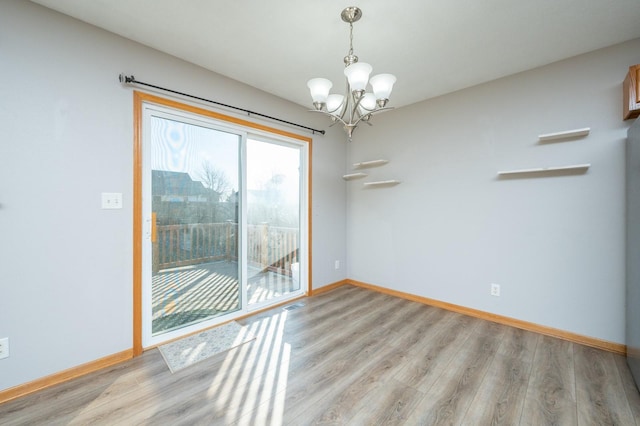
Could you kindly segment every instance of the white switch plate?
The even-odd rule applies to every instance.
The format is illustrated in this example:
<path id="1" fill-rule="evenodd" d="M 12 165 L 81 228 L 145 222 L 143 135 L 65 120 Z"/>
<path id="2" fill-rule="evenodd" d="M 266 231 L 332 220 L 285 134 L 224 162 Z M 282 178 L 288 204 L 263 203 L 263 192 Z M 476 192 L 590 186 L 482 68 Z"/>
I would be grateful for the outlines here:
<path id="1" fill-rule="evenodd" d="M 8 358 L 9 356 L 9 338 L 4 338 L 0 339 L 0 359 Z"/>
<path id="2" fill-rule="evenodd" d="M 122 193 L 102 193 L 102 209 L 122 209 Z"/>
<path id="3" fill-rule="evenodd" d="M 340 262 L 339 260 L 335 260 L 335 262 L 334 266 L 337 271 L 340 267 Z"/>

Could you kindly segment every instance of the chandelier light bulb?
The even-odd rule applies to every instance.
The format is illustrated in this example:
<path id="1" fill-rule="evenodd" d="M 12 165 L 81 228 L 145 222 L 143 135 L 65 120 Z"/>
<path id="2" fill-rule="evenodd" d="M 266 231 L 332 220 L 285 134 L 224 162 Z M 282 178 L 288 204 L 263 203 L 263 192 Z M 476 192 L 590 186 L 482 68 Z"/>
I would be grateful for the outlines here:
<path id="1" fill-rule="evenodd" d="M 336 94 L 332 94 L 328 96 L 326 103 L 326 108 L 328 112 L 336 116 L 340 116 L 342 112 L 344 105 L 344 95 Z"/>
<path id="2" fill-rule="evenodd" d="M 352 92 L 360 91 L 364 91 L 367 85 L 369 78 L 369 76 L 372 71 L 372 66 L 366 63 L 360 62 L 352 64 L 345 68 L 344 73 L 348 80 L 348 82 Z"/>
<path id="3" fill-rule="evenodd" d="M 396 77 L 391 74 L 379 74 L 371 77 L 370 81 L 373 91 L 376 100 L 388 100 L 392 91 L 394 83 L 396 82 Z"/>
<path id="4" fill-rule="evenodd" d="M 332 86 L 332 82 L 330 80 L 323 78 L 313 78 L 308 81 L 307 85 L 310 91 L 312 98 L 314 104 L 325 104 L 329 95 L 329 92 Z"/>
<path id="5" fill-rule="evenodd" d="M 376 108 L 376 98 L 373 93 L 365 93 L 361 99 L 359 105 L 359 109 L 362 115 L 365 115 L 375 110 Z"/>

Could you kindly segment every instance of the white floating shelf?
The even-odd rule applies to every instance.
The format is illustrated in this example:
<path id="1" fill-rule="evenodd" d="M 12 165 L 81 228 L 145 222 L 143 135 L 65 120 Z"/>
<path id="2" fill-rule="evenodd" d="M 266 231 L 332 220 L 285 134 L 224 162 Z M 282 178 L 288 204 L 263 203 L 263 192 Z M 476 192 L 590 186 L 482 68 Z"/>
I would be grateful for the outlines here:
<path id="1" fill-rule="evenodd" d="M 390 161 L 388 160 L 383 159 L 380 159 L 376 160 L 368 161 L 356 163 L 352 164 L 354 168 L 363 168 L 376 167 L 381 166 L 388 163 Z"/>
<path id="2" fill-rule="evenodd" d="M 346 174 L 341 177 L 345 180 L 352 180 L 366 177 L 369 176 L 365 173 L 352 173 L 350 174 Z"/>
<path id="3" fill-rule="evenodd" d="M 582 128 L 580 129 L 570 130 L 566 131 L 553 133 L 543 134 L 539 135 L 538 137 L 540 141 L 546 141 L 576 137 L 585 136 L 589 134 L 591 128 Z"/>
<path id="4" fill-rule="evenodd" d="M 365 182 L 363 185 L 366 187 L 375 187 L 390 186 L 394 186 L 400 184 L 401 182 L 397 180 L 387 180 L 383 181 Z"/>
<path id="5" fill-rule="evenodd" d="M 521 169 L 515 170 L 504 171 L 500 171 L 496 174 L 501 175 L 511 175 L 516 174 L 535 173 L 539 173 L 559 171 L 568 171 L 575 170 L 573 171 L 587 170 L 590 166 L 589 162 L 588 164 L 583 164 L 563 166 L 542 168 Z"/>

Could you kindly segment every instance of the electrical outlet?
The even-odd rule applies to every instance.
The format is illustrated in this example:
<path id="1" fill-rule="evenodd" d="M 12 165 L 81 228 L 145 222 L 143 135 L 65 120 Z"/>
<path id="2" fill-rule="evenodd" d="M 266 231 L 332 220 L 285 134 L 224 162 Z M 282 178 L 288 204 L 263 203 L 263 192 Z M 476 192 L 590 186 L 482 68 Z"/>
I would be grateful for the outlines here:
<path id="1" fill-rule="evenodd" d="M 8 358 L 9 356 L 9 337 L 0 339 L 0 359 Z"/>
<path id="2" fill-rule="evenodd" d="M 498 284 L 492 283 L 491 285 L 490 294 L 493 296 L 499 297 L 500 295 L 500 285 Z"/>
<path id="3" fill-rule="evenodd" d="M 340 262 L 339 260 L 335 260 L 335 262 L 334 266 L 337 271 L 340 267 Z"/>

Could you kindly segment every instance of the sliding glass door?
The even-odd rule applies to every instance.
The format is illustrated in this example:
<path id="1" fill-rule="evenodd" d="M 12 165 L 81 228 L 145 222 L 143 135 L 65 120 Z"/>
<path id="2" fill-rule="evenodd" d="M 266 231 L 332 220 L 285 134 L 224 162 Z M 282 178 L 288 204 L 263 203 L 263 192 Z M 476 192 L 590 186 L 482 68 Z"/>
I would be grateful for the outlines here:
<path id="1" fill-rule="evenodd" d="M 217 127 L 205 121 L 199 121 L 188 115 L 148 108 L 145 117 L 146 166 L 144 175 L 146 179 L 144 207 L 149 235 L 147 247 L 147 278 L 145 282 L 145 332 L 147 346 L 197 329 L 199 324 L 242 309 L 242 295 L 239 235 L 240 151 L 244 135 Z"/>
<path id="2" fill-rule="evenodd" d="M 307 174 L 308 146 L 297 141 L 258 132 L 248 132 L 243 128 L 193 112 L 150 103 L 141 103 L 141 110 L 141 243 L 141 309 L 142 347 L 150 347 L 276 303 L 305 294 L 308 289 L 308 210 Z"/>
<path id="3" fill-rule="evenodd" d="M 284 144 L 266 140 L 249 139 L 247 143 L 247 231 L 249 256 L 248 273 L 248 304 L 259 306 L 300 291 L 300 283 L 301 195 L 300 181 L 301 151 L 299 146 Z"/>

